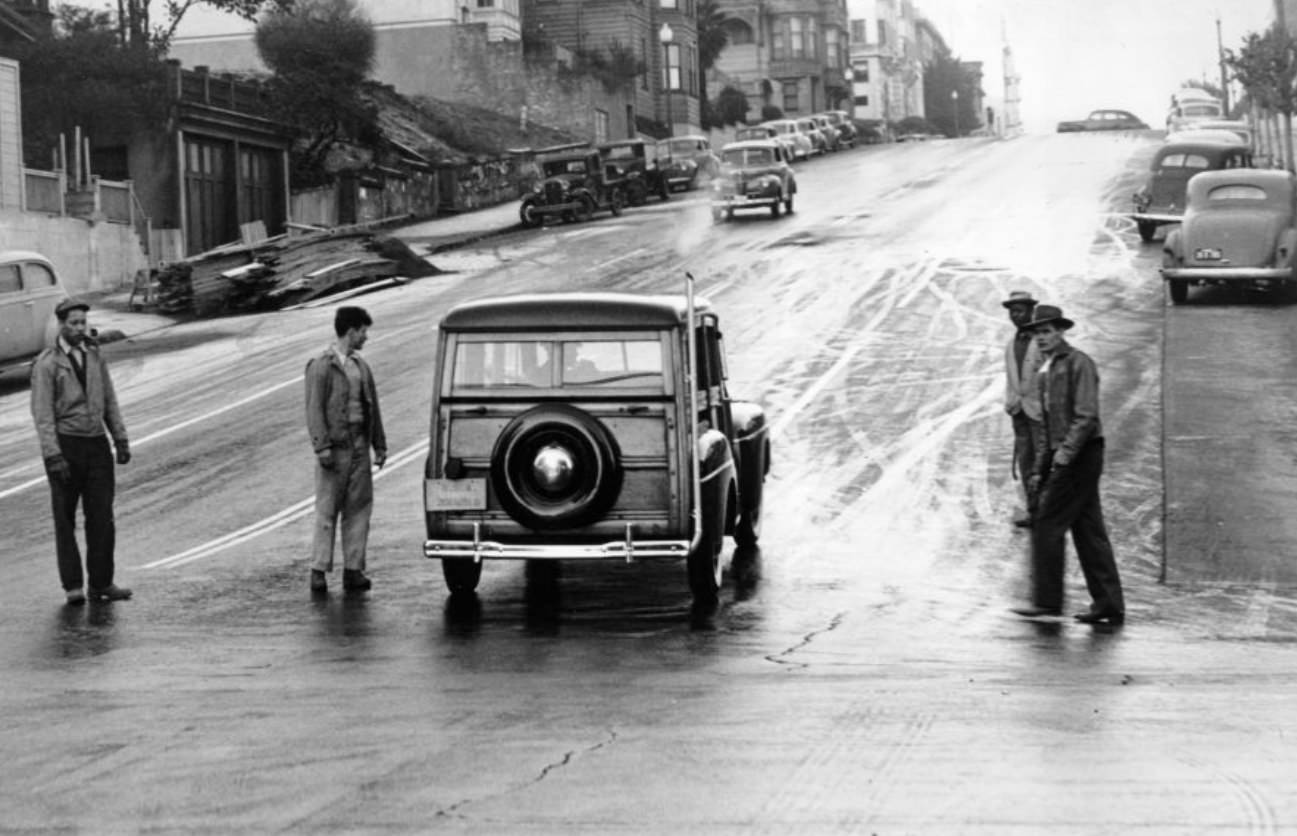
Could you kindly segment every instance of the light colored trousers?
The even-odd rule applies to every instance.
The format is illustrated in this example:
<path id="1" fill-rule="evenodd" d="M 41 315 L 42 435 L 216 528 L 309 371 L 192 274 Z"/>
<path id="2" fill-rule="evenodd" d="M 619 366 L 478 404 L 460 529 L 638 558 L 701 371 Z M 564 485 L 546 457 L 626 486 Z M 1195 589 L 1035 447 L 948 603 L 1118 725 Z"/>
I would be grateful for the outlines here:
<path id="1" fill-rule="evenodd" d="M 316 479 L 315 526 L 313 548 L 312 569 L 327 572 L 332 571 L 337 520 L 341 515 L 341 533 L 344 569 L 364 571 L 366 564 L 366 550 L 373 504 L 373 485 L 369 442 L 363 433 L 352 434 L 350 447 L 333 447 L 334 467 L 328 470 L 316 462 Z"/>

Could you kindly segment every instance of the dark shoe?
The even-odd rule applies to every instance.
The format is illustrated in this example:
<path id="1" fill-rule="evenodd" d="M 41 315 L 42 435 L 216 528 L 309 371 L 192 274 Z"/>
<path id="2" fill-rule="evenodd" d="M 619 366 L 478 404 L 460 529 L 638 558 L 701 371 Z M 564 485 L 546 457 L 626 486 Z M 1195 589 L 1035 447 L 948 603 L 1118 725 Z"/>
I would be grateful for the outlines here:
<path id="1" fill-rule="evenodd" d="M 71 606 L 79 606 L 86 604 L 86 596 L 81 588 L 66 590 L 66 603 Z"/>
<path id="2" fill-rule="evenodd" d="M 1010 609 L 1011 613 L 1027 618 L 1050 617 L 1056 617 L 1061 615 L 1061 609 L 1056 609 L 1033 606 L 1015 607 Z"/>
<path id="3" fill-rule="evenodd" d="M 88 591 L 88 596 L 91 601 L 109 601 L 126 600 L 131 598 L 133 593 L 129 588 L 120 587 L 115 584 L 110 584 L 109 586 L 101 588 L 90 587 Z"/>
<path id="4" fill-rule="evenodd" d="M 1119 626 L 1124 624 L 1124 613 L 1120 612 L 1116 612 L 1094 611 L 1092 610 L 1076 614 L 1074 618 L 1079 622 L 1087 624 L 1109 624 L 1115 626 Z"/>
<path id="5" fill-rule="evenodd" d="M 343 575 L 343 586 L 345 590 L 354 591 L 362 591 L 370 589 L 372 584 L 369 578 L 360 570 L 344 570 Z"/>
<path id="6" fill-rule="evenodd" d="M 310 591 L 314 593 L 320 593 L 327 592 L 327 580 L 324 572 L 319 570 L 311 570 L 310 577 Z"/>

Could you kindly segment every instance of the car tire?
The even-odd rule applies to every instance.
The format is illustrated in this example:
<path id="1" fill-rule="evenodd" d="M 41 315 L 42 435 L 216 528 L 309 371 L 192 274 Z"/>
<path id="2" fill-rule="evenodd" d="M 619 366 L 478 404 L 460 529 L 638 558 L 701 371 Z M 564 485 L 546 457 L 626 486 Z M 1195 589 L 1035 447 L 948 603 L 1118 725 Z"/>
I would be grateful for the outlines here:
<path id="1" fill-rule="evenodd" d="M 535 228 L 541 226 L 543 222 L 543 214 L 536 212 L 536 201 L 530 198 L 523 201 L 520 207 L 519 212 L 520 221 L 523 226 L 529 228 Z"/>
<path id="2" fill-rule="evenodd" d="M 1151 221 L 1137 220 L 1137 227 L 1140 238 L 1143 242 L 1148 243 L 1153 241 L 1157 228 L 1157 224 Z"/>
<path id="3" fill-rule="evenodd" d="M 567 404 L 544 404 L 523 412 L 506 425 L 497 438 L 491 455 L 490 485 L 502 508 L 513 520 L 530 529 L 544 531 L 578 528 L 600 520 L 620 495 L 623 479 L 619 448 L 614 437 L 604 424 L 583 410 Z M 533 465 L 537 456 L 545 447 L 557 447 L 566 453 L 572 464 L 571 485 L 547 486 L 536 481 Z"/>
<path id="4" fill-rule="evenodd" d="M 753 547 L 759 542 L 762 526 L 762 505 L 760 500 L 755 508 L 742 509 L 735 528 L 734 537 L 736 544 L 742 547 Z"/>
<path id="5" fill-rule="evenodd" d="M 711 211 L 713 223 L 722 223 L 726 218 L 725 210 L 719 208 L 715 208 Z"/>
<path id="6" fill-rule="evenodd" d="M 770 212 L 773 218 L 779 218 L 782 213 L 782 204 L 781 199 L 775 199 L 777 200 L 770 205 Z"/>
<path id="7" fill-rule="evenodd" d="M 689 586 L 696 604 L 709 604 L 715 602 L 719 596 L 722 577 L 721 553 L 723 545 L 723 532 L 715 513 L 709 514 L 704 513 L 701 535 L 697 547 L 691 550 L 686 560 Z"/>
<path id="8" fill-rule="evenodd" d="M 662 202 L 666 202 L 670 200 L 671 192 L 668 182 L 663 178 L 659 187 L 659 197 Z"/>
<path id="9" fill-rule="evenodd" d="M 469 558 L 443 558 L 441 562 L 445 581 L 449 590 L 453 594 L 464 594 L 474 592 L 479 584 L 483 563 Z"/>
<path id="10" fill-rule="evenodd" d="M 612 193 L 610 199 L 610 209 L 611 213 L 614 217 L 622 215 L 625 205 L 626 199 L 623 189 L 619 188 L 615 188 Z"/>
<path id="11" fill-rule="evenodd" d="M 789 192 L 784 202 L 784 209 L 787 214 L 792 214 L 794 211 L 794 193 Z"/>
<path id="12" fill-rule="evenodd" d="M 647 201 L 648 191 L 647 185 L 641 180 L 633 180 L 626 188 L 627 204 L 632 207 L 636 207 L 644 205 Z"/>
<path id="13" fill-rule="evenodd" d="M 595 212 L 596 206 L 594 200 L 588 195 L 584 194 L 579 197 L 579 207 L 573 211 L 575 221 L 580 222 L 587 222 L 591 220 Z"/>
<path id="14" fill-rule="evenodd" d="M 1170 298 L 1173 304 L 1182 304 L 1187 302 L 1188 292 L 1188 281 L 1183 279 L 1171 279 L 1167 281 Z"/>

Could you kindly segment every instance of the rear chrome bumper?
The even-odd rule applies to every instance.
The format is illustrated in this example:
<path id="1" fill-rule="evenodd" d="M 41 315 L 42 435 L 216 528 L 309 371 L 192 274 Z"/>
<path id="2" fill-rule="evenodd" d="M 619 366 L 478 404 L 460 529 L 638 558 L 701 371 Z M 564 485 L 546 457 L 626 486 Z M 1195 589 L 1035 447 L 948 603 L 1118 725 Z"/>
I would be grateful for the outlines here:
<path id="1" fill-rule="evenodd" d="M 772 196 L 759 196 L 739 195 L 717 196 L 713 197 L 712 202 L 713 207 L 718 209 L 765 208 L 781 202 L 780 196 L 777 194 Z"/>
<path id="2" fill-rule="evenodd" d="M 597 560 L 620 559 L 631 562 L 637 559 L 682 558 L 689 554 L 690 540 L 667 540 L 635 541 L 631 525 L 627 525 L 624 539 L 591 544 L 507 544 L 480 538 L 480 523 L 475 523 L 473 540 L 426 540 L 424 544 L 424 556 L 431 559 L 456 558 L 470 558 L 477 562 L 487 559 L 520 560 Z"/>
<path id="3" fill-rule="evenodd" d="M 1132 213 L 1128 216 L 1133 220 L 1151 222 L 1160 224 L 1171 223 L 1181 223 L 1183 219 L 1183 215 L 1176 215 L 1157 213 Z"/>
<path id="4" fill-rule="evenodd" d="M 1210 267 L 1192 267 L 1164 268 L 1160 270 L 1164 279 L 1171 280 L 1239 281 L 1262 280 L 1287 280 L 1293 278 L 1293 271 L 1288 268 Z"/>

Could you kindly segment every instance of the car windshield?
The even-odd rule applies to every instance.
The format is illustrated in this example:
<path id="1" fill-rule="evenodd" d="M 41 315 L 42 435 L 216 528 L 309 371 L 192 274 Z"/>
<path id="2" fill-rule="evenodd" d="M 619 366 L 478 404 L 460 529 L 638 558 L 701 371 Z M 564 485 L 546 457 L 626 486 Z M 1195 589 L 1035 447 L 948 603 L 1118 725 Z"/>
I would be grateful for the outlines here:
<path id="1" fill-rule="evenodd" d="M 563 385 L 660 388 L 663 384 L 662 346 L 659 340 L 647 339 L 561 341 L 537 338 L 524 340 L 460 341 L 456 348 L 451 385 L 461 389 L 505 389 L 550 388 Z M 562 357 L 561 367 L 556 368 L 553 360 Z"/>
<path id="2" fill-rule="evenodd" d="M 687 156 L 698 152 L 697 144 L 695 140 L 673 140 L 668 142 L 668 147 L 671 154 L 676 155 Z"/>
<path id="3" fill-rule="evenodd" d="M 1263 189 L 1255 186 L 1239 184 L 1214 187 L 1208 194 L 1209 200 L 1265 200 L 1268 196 Z"/>
<path id="4" fill-rule="evenodd" d="M 739 148 L 727 149 L 723 151 L 722 160 L 724 164 L 740 167 L 745 166 L 766 165 L 774 162 L 774 150 L 766 147 L 754 147 L 752 148 Z"/>
<path id="5" fill-rule="evenodd" d="M 566 173 L 584 174 L 586 171 L 585 159 L 578 159 L 574 160 L 559 160 L 544 162 L 543 169 L 546 176 L 553 176 Z"/>

